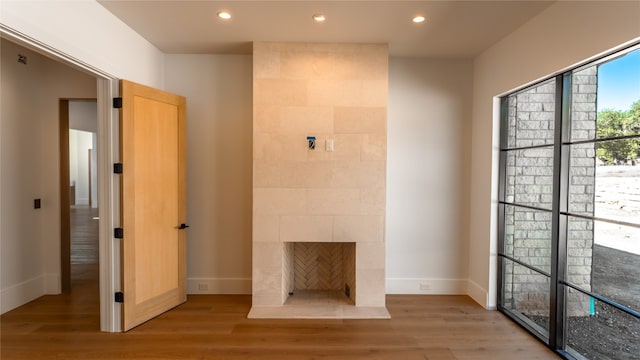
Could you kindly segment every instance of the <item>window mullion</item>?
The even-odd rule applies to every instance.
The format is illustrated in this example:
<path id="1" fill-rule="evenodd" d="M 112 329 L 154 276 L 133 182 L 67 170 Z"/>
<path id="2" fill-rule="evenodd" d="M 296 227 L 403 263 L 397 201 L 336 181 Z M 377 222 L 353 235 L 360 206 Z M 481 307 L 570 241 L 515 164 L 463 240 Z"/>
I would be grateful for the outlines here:
<path id="1" fill-rule="evenodd" d="M 562 350 L 565 346 L 565 292 L 562 283 L 565 279 L 567 255 L 567 216 L 562 214 L 567 212 L 568 202 L 568 184 L 570 160 L 570 147 L 562 144 L 570 135 L 571 73 L 556 76 L 555 122 L 554 127 L 554 160 L 552 218 L 552 237 L 551 250 L 550 309 L 549 346 L 556 350 Z"/>
<path id="2" fill-rule="evenodd" d="M 505 205 L 504 203 L 506 195 L 506 175 L 507 155 L 506 151 L 500 151 L 499 156 L 499 170 L 498 211 L 498 251 L 504 254 L 505 248 Z M 501 122 L 500 141 L 501 146 L 507 143 L 508 129 L 508 97 L 504 97 L 500 99 L 500 107 L 501 113 L 500 118 Z M 497 281 L 498 297 L 497 301 L 498 308 L 503 307 L 504 291 L 504 259 L 498 257 L 498 277 Z"/>

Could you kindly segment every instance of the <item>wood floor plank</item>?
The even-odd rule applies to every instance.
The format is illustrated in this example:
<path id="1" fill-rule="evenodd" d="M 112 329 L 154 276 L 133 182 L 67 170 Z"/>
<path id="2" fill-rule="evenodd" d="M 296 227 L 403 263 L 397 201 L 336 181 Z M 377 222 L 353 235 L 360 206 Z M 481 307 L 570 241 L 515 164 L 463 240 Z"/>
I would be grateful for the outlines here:
<path id="1" fill-rule="evenodd" d="M 70 211 L 71 264 L 96 264 L 98 261 L 98 251 L 96 234 L 98 233 L 98 226 L 99 222 L 94 218 L 98 216 L 98 209 L 87 206 L 79 205 L 71 206 Z"/>
<path id="2" fill-rule="evenodd" d="M 26 359 L 104 360 L 121 359 L 226 359 L 291 360 L 295 359 L 370 360 L 405 359 L 409 360 L 440 359 L 476 360 L 487 359 L 554 359 L 559 358 L 529 334 L 498 312 L 483 309 L 467 296 L 387 295 L 387 304 L 391 320 L 284 320 L 246 319 L 251 306 L 251 295 L 189 295 L 186 303 L 126 333 L 99 333 L 98 263 L 90 261 L 94 253 L 84 246 L 85 258 L 72 265 L 72 291 L 68 294 L 41 297 L 0 317 L 0 356 L 1 360 Z M 97 240 L 81 239 L 85 245 Z"/>
<path id="3" fill-rule="evenodd" d="M 449 297 L 446 309 L 437 305 L 443 300 L 432 296 L 412 297 L 412 302 L 398 301 L 404 296 L 388 296 L 390 310 L 399 314 L 415 312 L 428 313 L 431 305 L 447 314 L 433 312 L 434 318 L 402 316 L 388 320 L 251 320 L 246 318 L 251 296 L 207 295 L 191 295 L 187 303 L 124 334 L 99 333 L 97 318 L 97 296 L 92 308 L 78 304 L 76 311 L 55 297 L 45 297 L 1 316 L 1 359 L 288 359 L 553 359 L 557 357 L 535 339 L 497 312 L 486 311 L 475 304 L 472 317 L 460 309 L 470 306 L 465 296 Z"/>

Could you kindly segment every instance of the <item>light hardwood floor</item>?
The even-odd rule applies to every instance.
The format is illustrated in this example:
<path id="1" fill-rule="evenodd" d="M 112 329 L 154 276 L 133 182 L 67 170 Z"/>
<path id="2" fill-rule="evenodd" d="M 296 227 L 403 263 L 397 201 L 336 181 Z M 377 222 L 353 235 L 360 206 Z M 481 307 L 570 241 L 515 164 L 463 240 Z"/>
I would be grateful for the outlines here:
<path id="1" fill-rule="evenodd" d="M 71 257 L 72 277 L 78 272 L 75 268 L 76 264 L 98 264 L 98 220 L 94 219 L 98 214 L 98 209 L 85 206 L 72 206 L 70 209 L 70 223 L 71 249 L 70 253 Z"/>
<path id="2" fill-rule="evenodd" d="M 1 360 L 18 359 L 303 359 L 553 359 L 559 358 L 522 329 L 496 311 L 486 311 L 466 296 L 443 296 L 393 295 L 387 296 L 387 306 L 392 317 L 390 320 L 250 320 L 246 318 L 251 306 L 251 297 L 247 295 L 191 295 L 186 303 L 126 333 L 99 333 L 97 263 L 73 264 L 73 291 L 69 294 L 42 297 L 1 316 L 0 355 Z"/>

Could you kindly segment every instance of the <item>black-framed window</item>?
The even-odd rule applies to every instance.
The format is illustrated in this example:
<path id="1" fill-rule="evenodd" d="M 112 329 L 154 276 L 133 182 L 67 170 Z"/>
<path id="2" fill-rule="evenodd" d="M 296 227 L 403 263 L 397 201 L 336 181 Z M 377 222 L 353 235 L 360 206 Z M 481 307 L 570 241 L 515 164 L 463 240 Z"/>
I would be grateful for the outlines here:
<path id="1" fill-rule="evenodd" d="M 501 98 L 500 180 L 499 195 L 498 308 L 564 357 L 571 358 L 611 359 L 638 358 L 640 351 L 640 44 L 626 50 L 556 76 Z"/>

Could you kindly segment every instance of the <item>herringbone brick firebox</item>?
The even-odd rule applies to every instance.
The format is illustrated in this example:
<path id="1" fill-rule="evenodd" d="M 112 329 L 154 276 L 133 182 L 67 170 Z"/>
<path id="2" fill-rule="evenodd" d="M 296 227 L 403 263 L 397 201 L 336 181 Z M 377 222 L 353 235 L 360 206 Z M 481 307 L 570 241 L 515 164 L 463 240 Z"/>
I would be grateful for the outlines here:
<path id="1" fill-rule="evenodd" d="M 291 296 L 287 300 L 291 303 L 296 302 L 296 294 L 303 294 L 307 296 L 323 296 L 334 301 L 355 304 L 355 243 L 302 242 L 293 243 L 293 253 L 285 251 L 285 263 L 290 264 L 284 268 L 289 272 L 286 286 Z"/>

